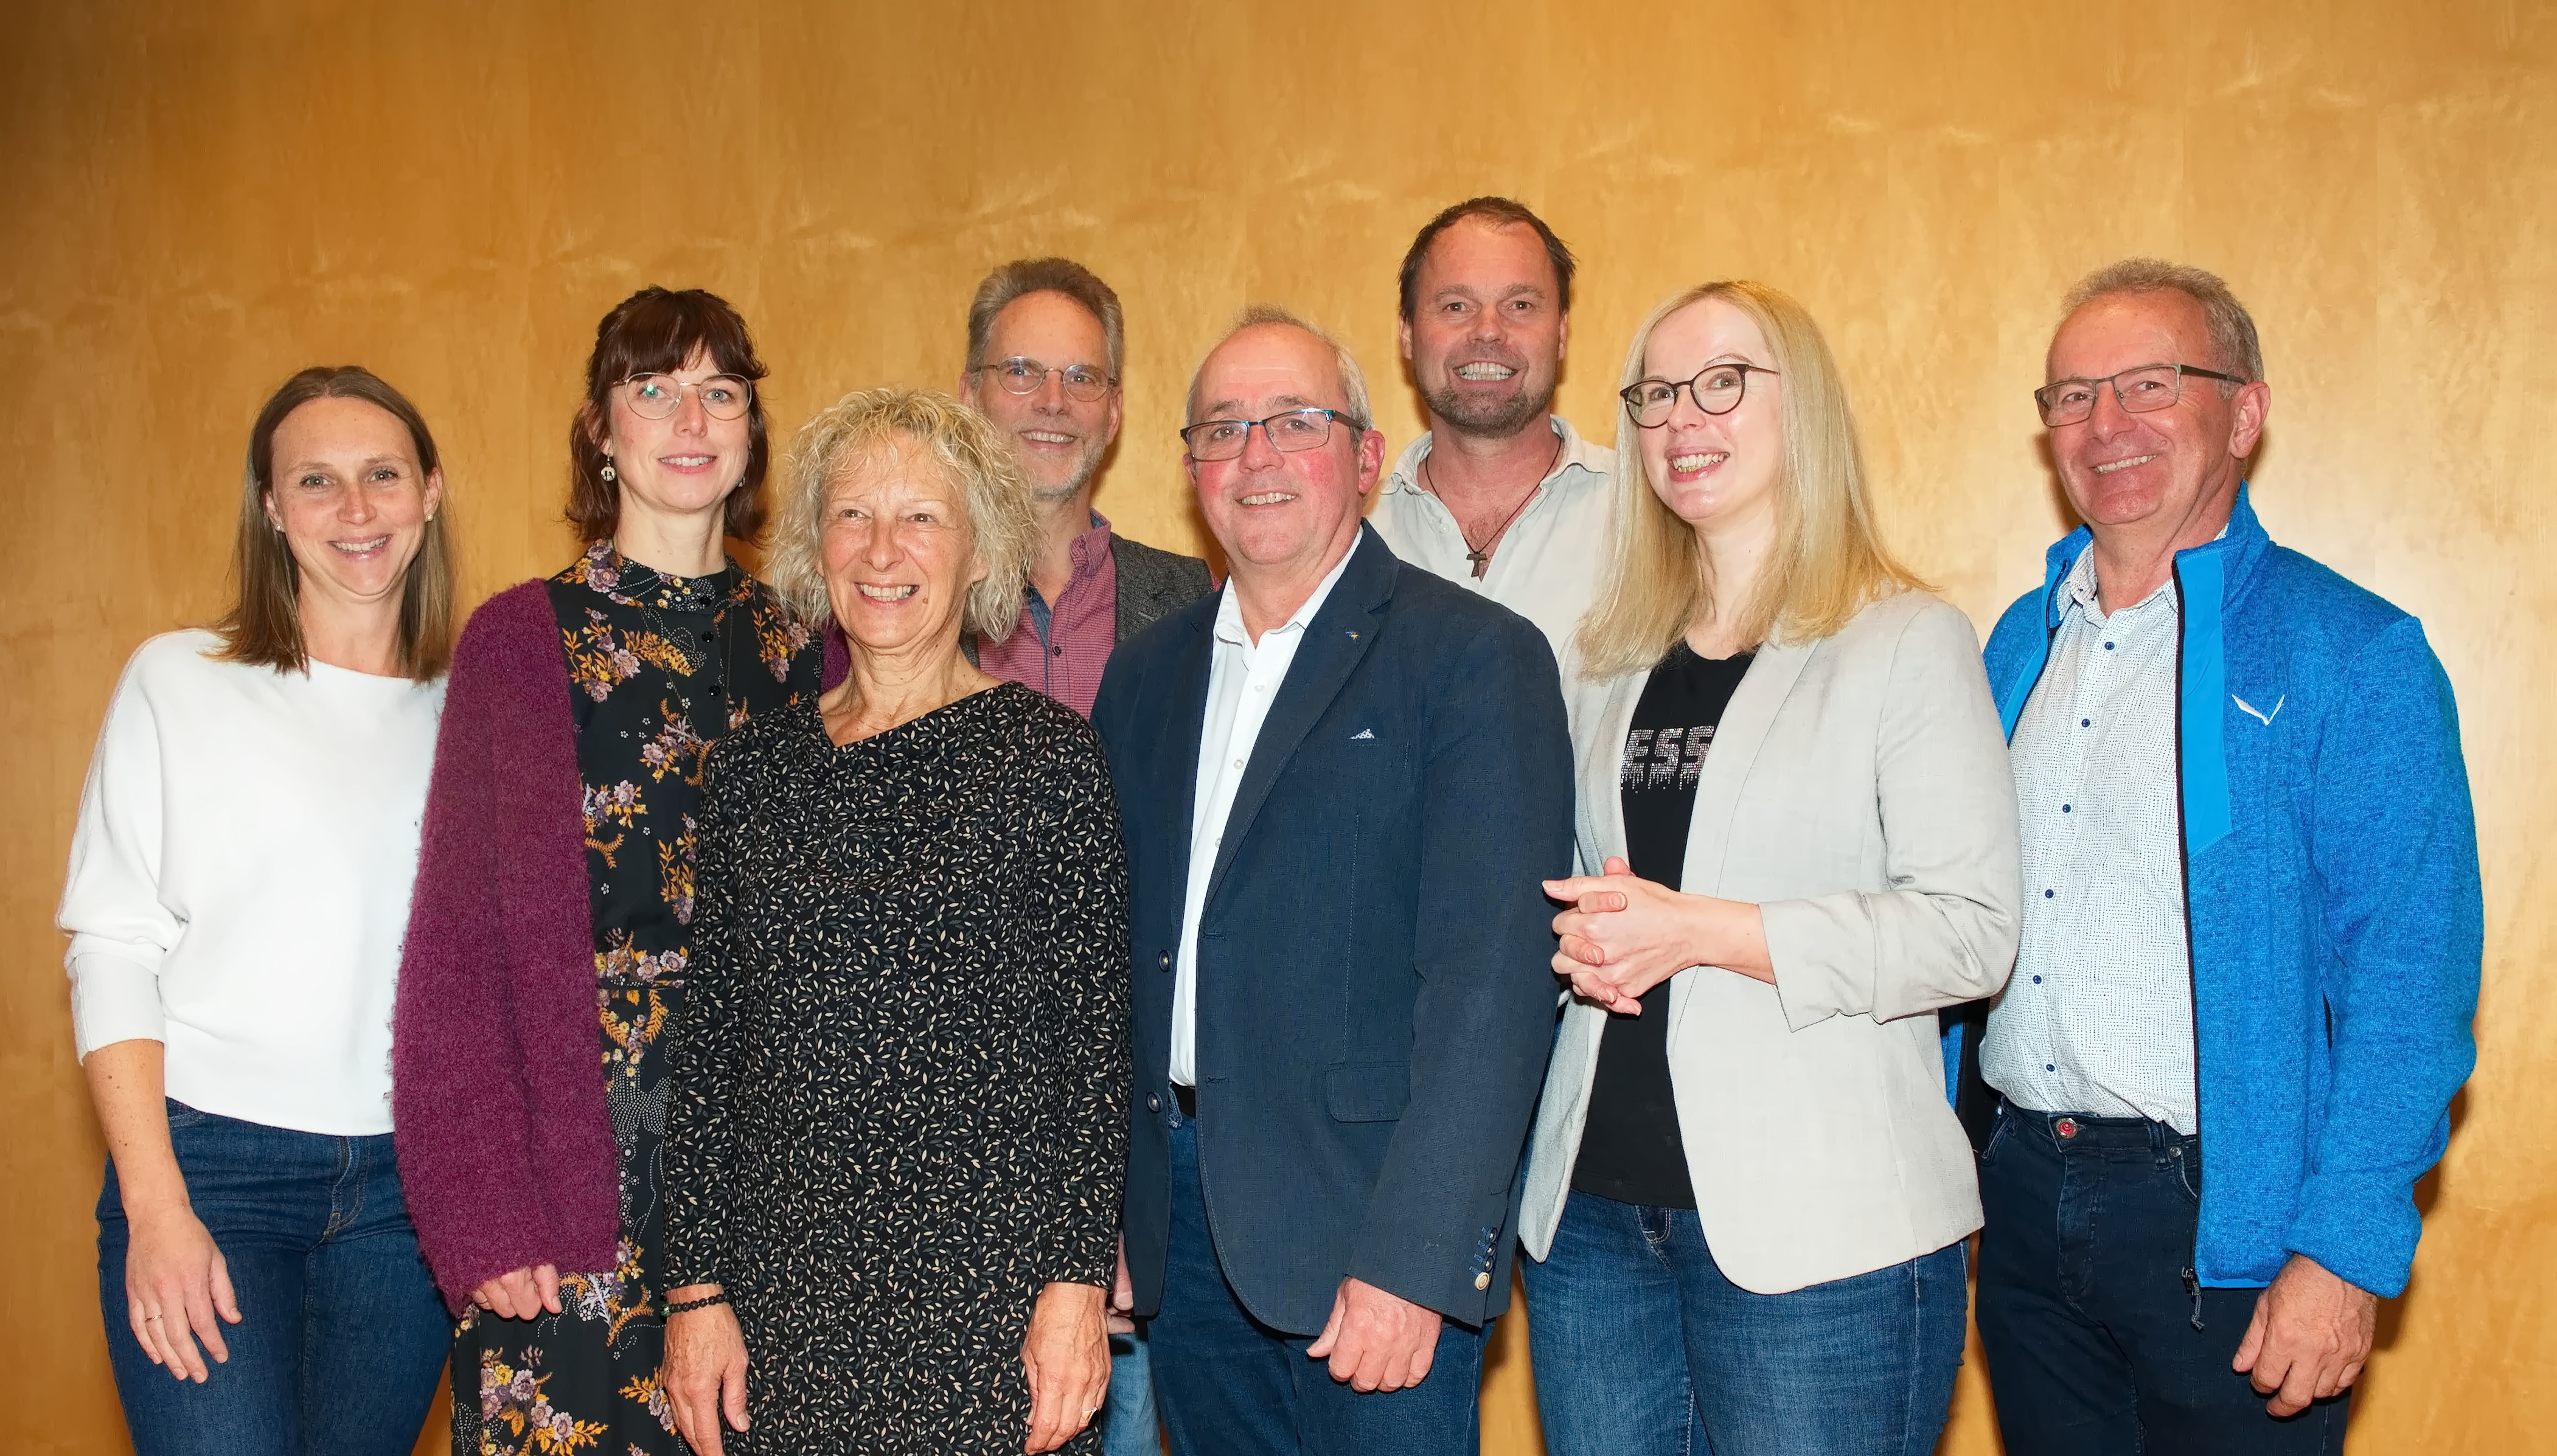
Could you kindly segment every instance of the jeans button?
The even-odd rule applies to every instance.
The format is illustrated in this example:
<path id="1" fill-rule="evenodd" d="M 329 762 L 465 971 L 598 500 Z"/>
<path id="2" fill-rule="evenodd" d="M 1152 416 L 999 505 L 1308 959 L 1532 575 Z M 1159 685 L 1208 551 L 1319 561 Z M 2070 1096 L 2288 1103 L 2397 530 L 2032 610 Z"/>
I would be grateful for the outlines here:
<path id="1" fill-rule="evenodd" d="M 2078 1124 L 2072 1119 L 2063 1117 L 2055 1125 L 2055 1129 L 2063 1139 L 2074 1137 L 2079 1129 Z"/>

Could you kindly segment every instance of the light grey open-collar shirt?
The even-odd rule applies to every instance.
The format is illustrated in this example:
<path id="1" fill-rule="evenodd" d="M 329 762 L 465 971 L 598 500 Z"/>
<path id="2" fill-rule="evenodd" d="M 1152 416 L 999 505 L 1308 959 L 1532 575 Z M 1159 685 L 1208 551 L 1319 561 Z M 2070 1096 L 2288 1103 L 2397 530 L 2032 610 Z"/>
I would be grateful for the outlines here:
<path id="1" fill-rule="evenodd" d="M 2082 552 L 2063 586 L 2064 603 L 2047 666 L 2017 722 L 2009 748 L 2020 817 L 2024 901 L 2022 937 L 2015 970 L 1991 1010 L 1980 1052 L 1984 1080 L 2023 1109 L 2160 1121 L 2189 1135 L 2198 1129 L 2193 996 L 2181 860 L 2176 728 L 2180 603 L 2173 578 L 2143 599 L 2106 614 L 2101 608 L 2091 547 Z"/>
<path id="2" fill-rule="evenodd" d="M 1543 631 L 1567 676 L 1570 672 L 1570 644 L 1607 565 L 1615 457 L 1613 450 L 1586 442 L 1562 417 L 1549 416 L 1551 427 L 1561 441 L 1554 463 L 1494 550 L 1485 577 L 1474 578 L 1467 544 L 1449 508 L 1421 483 L 1421 465 L 1432 448 L 1432 435 L 1424 433 L 1401 452 L 1367 518 L 1398 558 L 1488 597 L 1530 619 Z"/>

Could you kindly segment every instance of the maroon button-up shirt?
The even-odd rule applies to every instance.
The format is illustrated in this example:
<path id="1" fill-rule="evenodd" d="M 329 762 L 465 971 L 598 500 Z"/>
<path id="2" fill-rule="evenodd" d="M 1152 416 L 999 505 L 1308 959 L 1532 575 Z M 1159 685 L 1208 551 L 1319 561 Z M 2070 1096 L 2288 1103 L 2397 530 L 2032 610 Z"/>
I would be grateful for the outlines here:
<path id="1" fill-rule="evenodd" d="M 1091 528 L 1071 542 L 1072 573 L 1055 602 L 1045 602 L 1034 586 L 1027 589 L 1021 620 L 1003 642 L 978 640 L 981 670 L 1037 689 L 1089 719 L 1116 633 L 1116 561 L 1110 549 L 1111 526 L 1095 511 Z"/>

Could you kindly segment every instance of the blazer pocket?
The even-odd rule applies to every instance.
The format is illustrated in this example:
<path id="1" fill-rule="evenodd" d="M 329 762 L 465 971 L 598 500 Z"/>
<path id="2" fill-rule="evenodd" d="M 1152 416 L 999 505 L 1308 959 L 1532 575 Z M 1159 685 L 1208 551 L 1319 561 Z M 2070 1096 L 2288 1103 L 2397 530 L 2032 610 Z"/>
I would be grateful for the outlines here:
<path id="1" fill-rule="evenodd" d="M 1409 1100 L 1409 1063 L 1405 1061 L 1344 1064 L 1330 1068 L 1326 1074 L 1325 1098 L 1328 1115 L 1335 1121 L 1347 1123 L 1387 1122 L 1399 1119 Z"/>

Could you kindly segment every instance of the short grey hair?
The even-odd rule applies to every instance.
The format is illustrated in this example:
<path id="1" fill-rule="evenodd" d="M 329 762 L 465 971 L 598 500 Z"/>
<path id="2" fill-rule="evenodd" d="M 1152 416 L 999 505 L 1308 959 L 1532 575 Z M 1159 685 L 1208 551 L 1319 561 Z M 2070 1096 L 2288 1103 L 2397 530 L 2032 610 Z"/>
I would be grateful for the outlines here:
<path id="1" fill-rule="evenodd" d="M 2064 322 L 2085 306 L 2104 296 L 2172 291 L 2187 295 L 2203 309 L 2214 354 L 2213 367 L 2236 375 L 2241 384 L 2263 379 L 2263 360 L 2253 320 L 2222 279 L 2207 270 L 2153 258 L 2131 258 L 2117 261 L 2086 276 L 2068 292 L 2062 312 Z"/>
<path id="2" fill-rule="evenodd" d="M 1105 334 L 1106 365 L 1115 384 L 1122 376 L 1124 341 L 1124 313 L 1117 293 L 1092 271 L 1073 260 L 1052 256 L 1008 262 L 993 270 L 980 284 L 969 308 L 967 368 L 973 370 L 983 366 L 994 321 L 1007 306 L 1022 297 L 1035 292 L 1056 292 L 1080 305 L 1098 321 Z"/>
<path id="3" fill-rule="evenodd" d="M 1369 396 L 1363 372 L 1349 349 L 1328 331 L 1282 306 L 1264 303 L 1250 306 L 1202 357 L 1193 374 L 1185 404 L 1185 423 L 1196 423 L 1199 385 L 1206 359 L 1227 341 L 1247 329 L 1268 326 L 1290 327 L 1311 336 L 1333 353 L 1352 423 L 1362 432 L 1374 428 Z"/>
<path id="4" fill-rule="evenodd" d="M 936 463 L 958 490 L 973 550 L 989 574 L 968 589 L 962 629 L 997 642 L 1009 635 L 1021 616 L 1027 566 L 1035 546 L 1036 527 L 1029 486 L 1008 442 L 986 417 L 952 396 L 935 391 L 882 388 L 852 393 L 805 424 L 795 440 L 784 482 L 777 537 L 766 562 L 767 580 L 781 601 L 801 620 L 817 625 L 833 619 L 824 574 L 824 516 L 830 485 L 847 469 L 888 463 L 910 449 Z"/>

